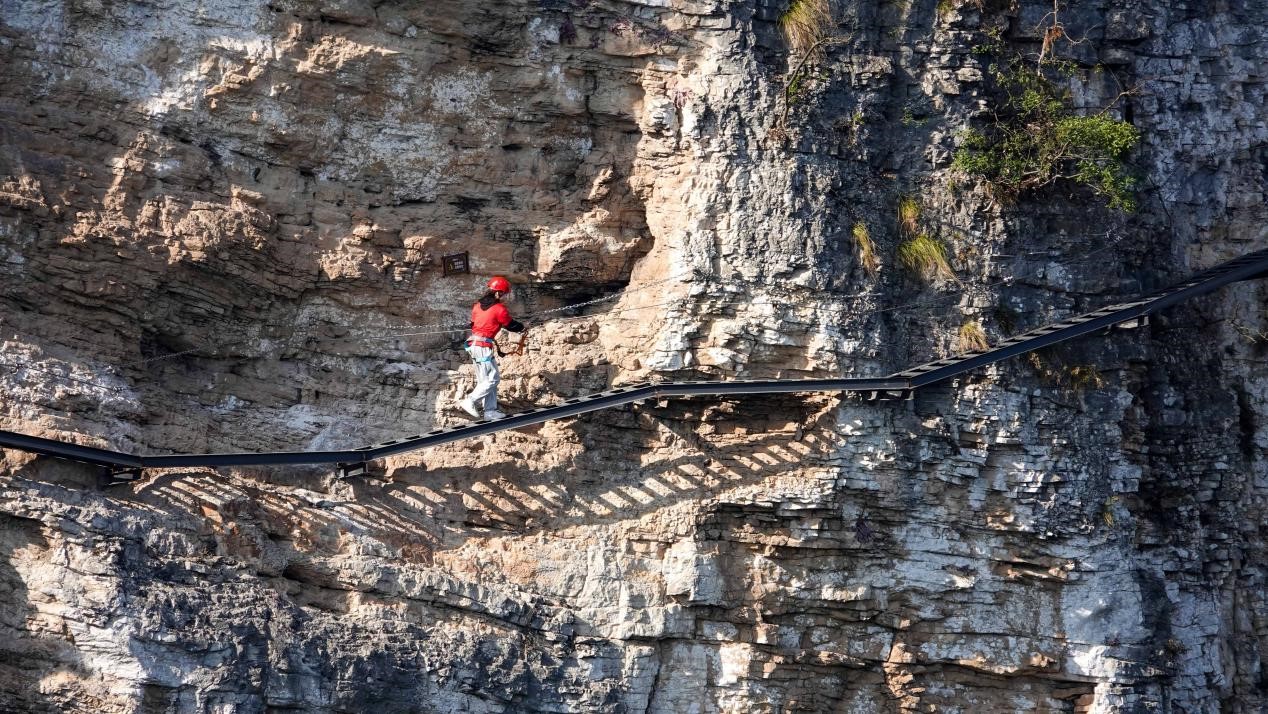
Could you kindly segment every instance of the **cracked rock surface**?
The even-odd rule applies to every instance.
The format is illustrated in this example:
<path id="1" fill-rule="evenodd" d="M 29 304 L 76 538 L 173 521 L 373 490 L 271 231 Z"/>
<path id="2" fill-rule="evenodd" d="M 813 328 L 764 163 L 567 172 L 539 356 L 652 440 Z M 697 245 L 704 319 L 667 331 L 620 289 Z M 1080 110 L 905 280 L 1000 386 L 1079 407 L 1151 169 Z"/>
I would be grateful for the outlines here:
<path id="1" fill-rule="evenodd" d="M 3 0 L 0 24 L 0 428 L 136 453 L 344 449 L 457 423 L 452 404 L 475 379 L 458 341 L 484 280 L 500 273 L 516 284 L 511 313 L 534 319 L 528 354 L 503 359 L 502 409 L 513 412 L 645 380 L 879 376 L 962 350 L 966 323 L 992 341 L 1163 285 L 1268 243 L 1267 9 L 1257 2 L 1102 0 L 1054 7 L 1049 0 L 838 3 L 825 53 L 793 92 L 798 60 L 779 29 L 782 0 L 432 0 L 426 3 L 286 0 Z M 894 403 L 811 394 L 648 402 L 390 458 L 345 481 L 318 467 L 159 471 L 104 491 L 89 466 L 0 451 L 0 711 L 71 712 L 1217 712 L 1268 708 L 1265 500 L 1268 495 L 1268 289 L 1260 280 L 1173 308 L 1139 329 L 1114 331 L 1000 364 Z M 960 137 L 993 107 L 984 42 L 1034 56 L 1060 21 L 1072 101 L 1090 111 L 1105 107 L 1140 130 L 1138 212 L 1118 214 L 1085 189 L 1062 184 L 1007 204 L 950 167 Z M 916 197 L 921 229 L 945 242 L 956 277 L 922 281 L 898 264 L 898 203 Z M 867 225 L 881 266 L 867 271 L 852 235 Z M 472 272 L 445 271 L 445 257 L 464 253 Z"/>

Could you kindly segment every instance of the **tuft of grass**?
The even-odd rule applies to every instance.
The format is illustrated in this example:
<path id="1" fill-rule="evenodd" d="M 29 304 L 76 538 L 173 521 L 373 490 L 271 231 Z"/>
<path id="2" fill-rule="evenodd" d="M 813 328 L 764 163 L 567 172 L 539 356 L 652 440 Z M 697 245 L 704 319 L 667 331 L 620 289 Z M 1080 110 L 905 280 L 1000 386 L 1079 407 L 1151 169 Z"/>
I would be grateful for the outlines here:
<path id="1" fill-rule="evenodd" d="M 911 196 L 905 196 L 900 198 L 898 206 L 898 223 L 900 234 L 909 237 L 915 237 L 918 233 L 921 208 L 918 200 Z"/>
<path id="2" fill-rule="evenodd" d="M 1068 384 L 1072 390 L 1081 391 L 1091 388 L 1096 389 L 1102 388 L 1105 384 L 1104 379 L 1094 365 L 1077 365 L 1067 368 Z"/>
<path id="3" fill-rule="evenodd" d="M 979 322 L 975 321 L 971 321 L 963 324 L 959 330 L 958 336 L 959 350 L 964 353 L 971 352 L 985 351 L 989 346 L 985 333 Z"/>
<path id="4" fill-rule="evenodd" d="M 947 278 L 955 278 L 954 273 L 947 258 L 946 249 L 940 241 L 925 234 L 920 234 L 901 244 L 898 249 L 898 258 L 900 263 L 927 281 L 940 277 Z"/>
<path id="5" fill-rule="evenodd" d="M 870 233 L 865 223 L 859 222 L 853 226 L 852 234 L 858 253 L 859 263 L 869 275 L 875 275 L 880 268 L 880 260 L 876 252 L 874 243 L 870 237 Z"/>
<path id="6" fill-rule="evenodd" d="M 1099 389 L 1105 386 L 1106 382 L 1095 365 L 1068 365 L 1057 359 L 1045 360 L 1036 351 L 1027 354 L 1025 359 L 1038 374 L 1042 378 L 1058 388 L 1077 393 L 1081 393 L 1089 389 Z"/>
<path id="7" fill-rule="evenodd" d="M 847 118 L 839 120 L 834 124 L 834 128 L 847 134 L 849 145 L 854 147 L 858 144 L 860 135 L 865 123 L 865 118 L 862 110 L 857 110 Z"/>
<path id="8" fill-rule="evenodd" d="M 812 51 L 818 43 L 829 36 L 833 21 L 829 0 L 791 0 L 787 10 L 779 17 L 779 24 L 794 55 L 803 56 Z"/>
<path id="9" fill-rule="evenodd" d="M 954 10 L 960 8 L 973 8 L 980 11 L 986 11 L 986 0 L 939 0 L 936 9 L 937 14 L 940 19 L 945 19 Z"/>
<path id="10" fill-rule="evenodd" d="M 1024 359 L 1040 377 L 1050 381 L 1055 381 L 1057 372 L 1049 367 L 1045 361 L 1041 358 L 1038 352 L 1030 352 L 1025 355 Z"/>
<path id="11" fill-rule="evenodd" d="M 900 122 L 902 126 L 913 129 L 923 127 L 932 120 L 926 115 L 922 114 L 918 115 L 911 107 L 905 107 Z"/>
<path id="12" fill-rule="evenodd" d="M 1115 523 L 1114 508 L 1115 504 L 1119 502 L 1119 496 L 1113 494 L 1104 501 L 1102 508 L 1102 519 L 1107 527 L 1113 527 Z"/>

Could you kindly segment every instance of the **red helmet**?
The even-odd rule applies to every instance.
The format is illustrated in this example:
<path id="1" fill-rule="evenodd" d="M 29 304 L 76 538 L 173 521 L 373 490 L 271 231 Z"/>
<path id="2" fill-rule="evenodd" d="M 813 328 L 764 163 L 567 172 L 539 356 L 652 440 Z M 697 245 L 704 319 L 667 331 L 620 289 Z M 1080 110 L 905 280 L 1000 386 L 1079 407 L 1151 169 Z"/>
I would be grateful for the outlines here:
<path id="1" fill-rule="evenodd" d="M 502 292 L 511 292 L 511 286 L 508 280 L 501 276 L 495 276 L 487 282 L 487 288 L 490 290 Z"/>

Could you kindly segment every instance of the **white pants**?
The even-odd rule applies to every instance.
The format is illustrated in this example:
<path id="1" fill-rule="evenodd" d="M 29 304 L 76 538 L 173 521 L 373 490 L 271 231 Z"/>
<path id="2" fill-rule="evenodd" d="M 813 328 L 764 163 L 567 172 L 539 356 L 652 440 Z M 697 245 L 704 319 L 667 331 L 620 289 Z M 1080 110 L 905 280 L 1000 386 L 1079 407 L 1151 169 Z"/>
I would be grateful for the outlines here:
<path id="1" fill-rule="evenodd" d="M 471 356 L 475 365 L 477 383 L 474 389 L 468 396 L 468 400 L 478 406 L 482 406 L 484 414 L 497 410 L 497 386 L 500 381 L 500 373 L 496 360 L 496 356 L 493 348 L 476 345 L 469 345 L 465 348 Z"/>

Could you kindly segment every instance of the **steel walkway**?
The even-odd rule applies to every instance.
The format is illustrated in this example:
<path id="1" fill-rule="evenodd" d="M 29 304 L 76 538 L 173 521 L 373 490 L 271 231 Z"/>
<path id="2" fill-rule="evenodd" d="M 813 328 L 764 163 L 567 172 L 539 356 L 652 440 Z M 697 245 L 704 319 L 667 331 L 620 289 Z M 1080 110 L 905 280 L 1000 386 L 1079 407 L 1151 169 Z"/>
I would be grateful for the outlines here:
<path id="1" fill-rule="evenodd" d="M 355 449 L 327 451 L 200 454 L 184 455 L 135 455 L 0 430 L 0 447 L 8 448 L 98 465 L 115 475 L 113 482 L 133 480 L 146 468 L 203 467 L 304 464 L 337 464 L 345 476 L 362 472 L 369 461 L 442 444 L 645 400 L 683 396 L 813 392 L 839 392 L 859 394 L 871 399 L 910 397 L 914 390 L 1002 360 L 1111 327 L 1143 325 L 1149 315 L 1239 281 L 1268 277 L 1268 250 L 1251 253 L 1197 274 L 1177 285 L 1016 335 L 990 348 L 924 364 L 881 378 L 855 378 L 788 380 L 745 380 L 638 384 L 564 401 L 559 405 L 523 412 L 492 421 L 479 421 Z"/>

